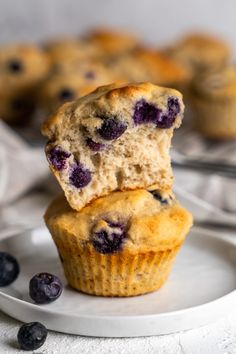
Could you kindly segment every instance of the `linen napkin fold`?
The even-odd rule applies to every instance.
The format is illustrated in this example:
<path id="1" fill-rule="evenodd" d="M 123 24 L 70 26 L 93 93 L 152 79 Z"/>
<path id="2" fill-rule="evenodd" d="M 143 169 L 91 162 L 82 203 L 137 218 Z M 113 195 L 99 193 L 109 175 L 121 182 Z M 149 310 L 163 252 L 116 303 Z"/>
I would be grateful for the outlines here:
<path id="1" fill-rule="evenodd" d="M 48 166 L 44 154 L 43 149 L 32 147 L 21 139 L 13 130 L 0 121 L 0 207 L 18 198 L 33 187 L 41 184 L 41 183 L 48 174 Z"/>

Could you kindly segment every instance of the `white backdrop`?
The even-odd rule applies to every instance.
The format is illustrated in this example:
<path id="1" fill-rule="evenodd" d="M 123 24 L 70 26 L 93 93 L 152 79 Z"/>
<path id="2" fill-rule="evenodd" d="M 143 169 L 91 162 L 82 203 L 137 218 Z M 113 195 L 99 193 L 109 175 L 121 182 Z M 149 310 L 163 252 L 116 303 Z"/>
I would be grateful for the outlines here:
<path id="1" fill-rule="evenodd" d="M 218 34 L 227 39 L 236 47 L 236 0 L 118 0 L 0 0 L 0 42 L 32 39 L 36 40 L 47 37 L 51 37 L 60 33 L 78 33 L 89 27 L 101 24 L 122 27 L 138 32 L 145 38 L 153 43 L 161 44 L 166 41 L 171 40 L 188 30 L 198 29 L 207 30 Z"/>

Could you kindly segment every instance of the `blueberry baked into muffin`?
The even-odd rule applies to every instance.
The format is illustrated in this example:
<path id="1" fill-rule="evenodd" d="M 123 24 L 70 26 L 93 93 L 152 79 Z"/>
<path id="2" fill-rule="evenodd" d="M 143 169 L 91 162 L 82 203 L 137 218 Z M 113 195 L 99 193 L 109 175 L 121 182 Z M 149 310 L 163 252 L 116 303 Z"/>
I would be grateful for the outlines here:
<path id="1" fill-rule="evenodd" d="M 36 91 L 39 85 L 49 72 L 50 67 L 48 59 L 44 52 L 35 46 L 30 44 L 18 44 L 1 47 L 0 50 L 0 76 L 1 80 L 0 85 L 0 117 L 9 123 L 26 123 L 33 112 L 35 105 Z"/>
<path id="2" fill-rule="evenodd" d="M 45 220 L 57 247 L 68 282 L 73 288 L 89 294 L 105 296 L 132 296 L 142 294 L 156 290 L 164 284 L 170 272 L 177 253 L 183 242 L 192 224 L 192 216 L 176 202 L 172 193 L 168 191 L 163 193 L 155 189 L 149 191 L 141 190 L 118 192 L 114 192 L 102 198 L 96 200 L 78 212 L 70 208 L 64 196 L 59 197 L 52 202 L 45 215 Z"/>
<path id="3" fill-rule="evenodd" d="M 104 86 L 74 102 L 64 104 L 59 110 L 44 123 L 42 131 L 49 140 L 46 146 L 46 154 L 50 167 L 60 184 L 71 207 L 79 210 L 94 199 L 108 194 L 116 190 L 130 190 L 150 187 L 155 184 L 163 191 L 171 189 L 173 178 L 170 162 L 169 151 L 173 130 L 181 125 L 184 107 L 181 94 L 177 90 L 164 88 L 148 83 L 142 83 L 119 87 L 112 85 Z"/>
<path id="4" fill-rule="evenodd" d="M 201 133 L 207 137 L 220 140 L 236 138 L 236 68 L 232 66 L 227 66 L 213 71 L 203 73 L 195 78 L 190 86 L 189 101 L 192 113 L 193 122 L 196 129 Z"/>

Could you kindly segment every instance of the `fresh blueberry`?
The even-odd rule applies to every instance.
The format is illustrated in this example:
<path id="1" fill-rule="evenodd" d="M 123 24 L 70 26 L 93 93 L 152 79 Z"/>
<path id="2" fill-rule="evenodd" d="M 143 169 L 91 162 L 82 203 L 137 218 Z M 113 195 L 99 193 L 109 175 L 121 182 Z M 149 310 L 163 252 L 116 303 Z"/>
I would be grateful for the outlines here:
<path id="1" fill-rule="evenodd" d="M 122 247 L 124 240 L 126 236 L 125 231 L 125 226 L 122 224 L 118 223 L 114 223 L 107 221 L 107 228 L 103 228 L 100 230 L 92 233 L 92 242 L 93 246 L 97 252 L 104 254 L 111 254 L 116 252 L 122 249 Z"/>
<path id="2" fill-rule="evenodd" d="M 154 199 L 158 200 L 162 205 L 168 205 L 169 203 L 170 196 L 168 199 L 168 197 L 166 198 L 163 196 L 159 190 L 151 190 L 153 191 L 148 191 L 153 195 Z"/>
<path id="3" fill-rule="evenodd" d="M 160 117 L 161 110 L 159 109 L 155 106 L 154 105 L 147 102 L 143 99 L 139 101 L 135 104 L 133 119 L 135 124 L 141 124 L 152 123 L 156 124 L 158 121 Z"/>
<path id="4" fill-rule="evenodd" d="M 62 88 L 58 93 L 58 96 L 59 100 L 63 102 L 65 101 L 69 101 L 74 99 L 75 98 L 75 94 L 72 89 L 65 87 L 66 88 Z"/>
<path id="5" fill-rule="evenodd" d="M 159 119 L 156 123 L 156 126 L 161 129 L 167 129 L 171 127 L 173 125 L 177 115 L 180 111 L 180 107 L 178 99 L 173 97 L 171 97 L 168 99 L 167 108 L 167 112 L 164 113 L 160 115 Z"/>
<path id="6" fill-rule="evenodd" d="M 20 269 L 17 261 L 14 257 L 9 254 L 5 252 L 0 252 L 0 285 L 1 287 L 10 285 L 11 283 L 15 281 L 19 274 Z"/>
<path id="7" fill-rule="evenodd" d="M 85 78 L 89 80 L 91 80 L 95 79 L 95 75 L 94 71 L 90 70 L 91 71 L 87 71 L 85 74 Z"/>
<path id="8" fill-rule="evenodd" d="M 90 138 L 87 138 L 86 141 L 87 146 L 93 151 L 96 152 L 104 150 L 106 147 L 106 145 L 101 143 L 98 143 L 94 141 Z"/>
<path id="9" fill-rule="evenodd" d="M 114 140 L 118 138 L 124 133 L 127 128 L 127 125 L 124 123 L 120 122 L 117 118 L 113 117 L 114 118 L 108 118 L 104 119 L 102 124 L 100 128 L 97 131 L 98 134 L 105 140 Z"/>
<path id="10" fill-rule="evenodd" d="M 66 164 L 66 160 L 71 156 L 71 153 L 68 152 L 63 150 L 60 146 L 55 146 L 48 152 L 47 156 L 49 161 L 54 167 L 56 169 L 59 171 L 60 171 L 65 168 Z"/>
<path id="11" fill-rule="evenodd" d="M 71 172 L 69 178 L 70 183 L 77 188 L 82 188 L 86 186 L 90 183 L 92 178 L 91 176 L 91 172 L 80 163 L 76 162 L 72 167 Z"/>
<path id="12" fill-rule="evenodd" d="M 29 293 L 31 298 L 38 304 L 44 304 L 52 302 L 59 298 L 62 292 L 63 287 L 61 282 L 59 278 L 56 276 L 49 273 L 39 273 L 34 276 L 30 281 L 29 286 Z"/>
<path id="13" fill-rule="evenodd" d="M 22 325 L 19 330 L 18 333 L 17 337 L 20 348 L 20 349 L 24 350 L 29 351 L 35 350 L 39 348 L 45 343 L 47 336 L 47 330 L 45 326 L 38 322 L 30 322 L 32 323 L 27 323 Z"/>
<path id="14" fill-rule="evenodd" d="M 23 66 L 22 62 L 18 59 L 14 59 L 10 60 L 7 64 L 7 67 L 10 72 L 16 74 L 18 74 L 22 72 L 23 70 Z"/>

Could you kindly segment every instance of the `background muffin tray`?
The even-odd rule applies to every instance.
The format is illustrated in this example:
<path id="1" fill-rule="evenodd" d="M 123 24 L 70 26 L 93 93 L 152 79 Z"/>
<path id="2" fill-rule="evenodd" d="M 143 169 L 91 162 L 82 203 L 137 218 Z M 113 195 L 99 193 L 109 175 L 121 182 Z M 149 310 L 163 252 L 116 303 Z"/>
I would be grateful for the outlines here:
<path id="1" fill-rule="evenodd" d="M 0 306 L 1 310 L 13 317 L 22 321 L 39 321 L 52 330 L 80 335 L 110 337 L 128 337 L 166 334 L 201 326 L 217 319 L 231 310 L 236 299 L 236 262 L 236 242 L 231 238 L 208 231 L 195 228 L 191 231 L 178 256 L 172 273 L 165 286 L 159 291 L 146 295 L 129 298 L 106 298 L 90 296 L 77 292 L 66 286 L 66 283 L 56 250 L 49 234 L 44 227 L 30 232 L 14 235 L 5 239 L 0 242 L 0 250 L 6 250 L 15 256 L 19 260 L 21 268 L 20 276 L 13 285 L 0 290 Z M 36 272 L 47 271 L 58 275 L 64 282 L 65 288 L 61 297 L 52 304 L 40 306 L 33 304 L 28 295 L 28 286 L 29 280 Z"/>

